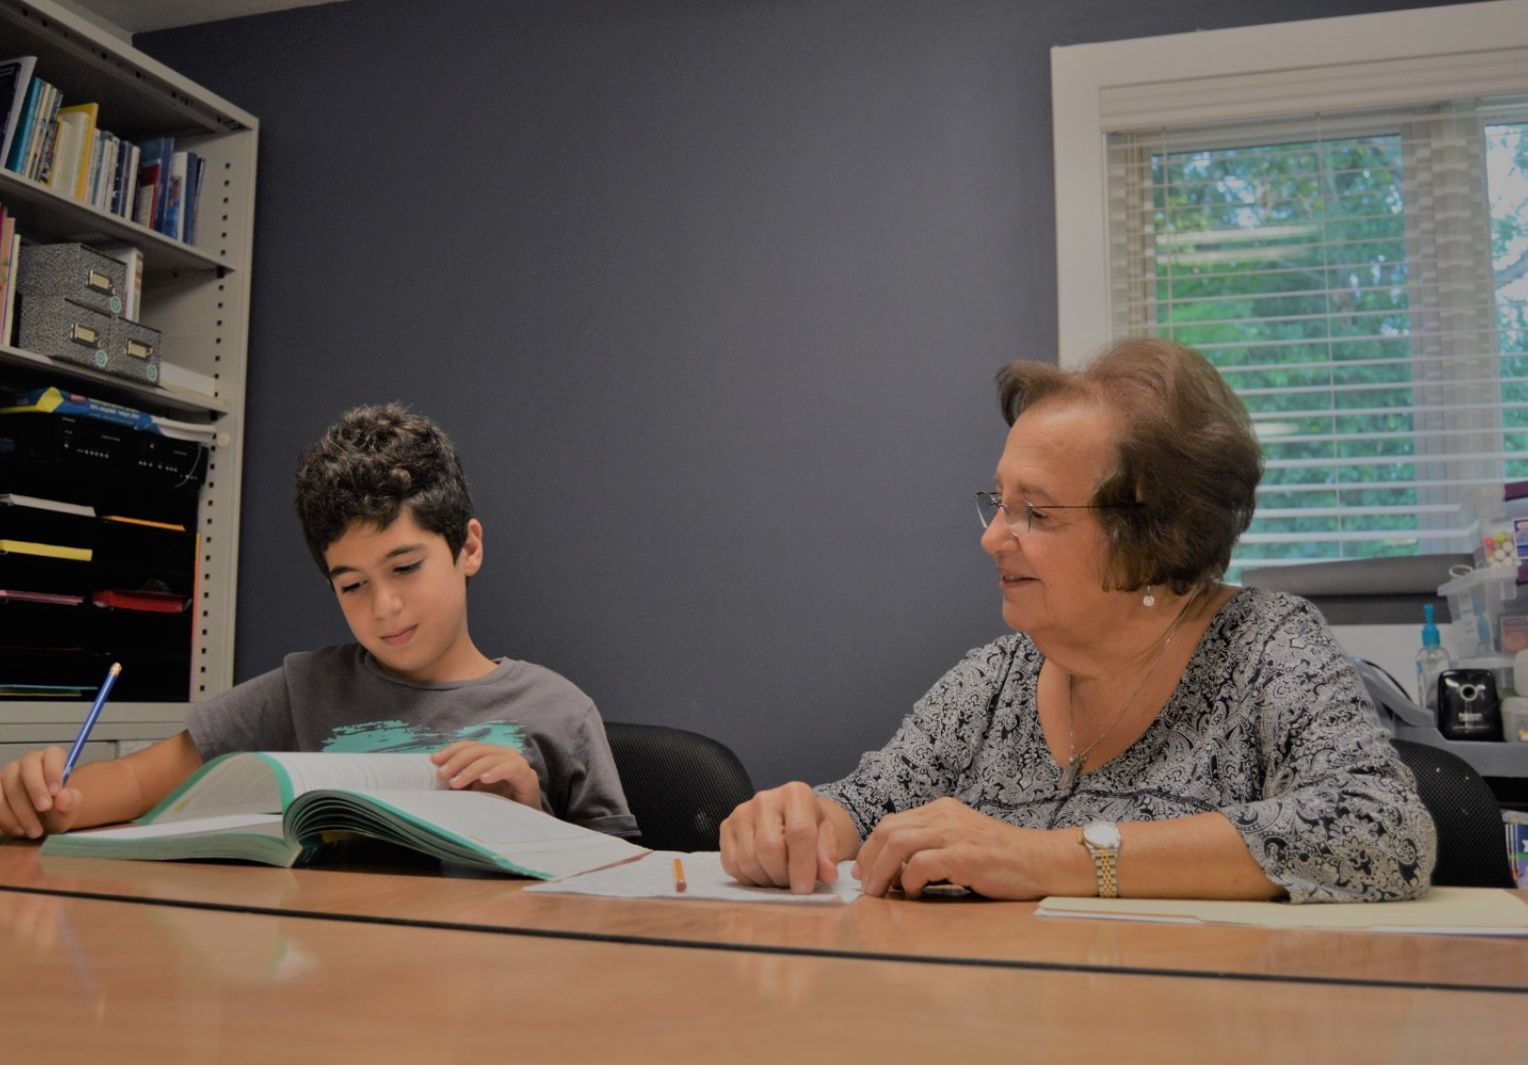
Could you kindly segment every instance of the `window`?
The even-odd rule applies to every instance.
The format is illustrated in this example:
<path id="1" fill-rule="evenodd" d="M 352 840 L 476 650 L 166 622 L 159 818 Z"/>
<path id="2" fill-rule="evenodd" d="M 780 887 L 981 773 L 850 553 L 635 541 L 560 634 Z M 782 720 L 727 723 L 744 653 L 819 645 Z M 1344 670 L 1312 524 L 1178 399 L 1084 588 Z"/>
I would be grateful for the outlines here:
<path id="1" fill-rule="evenodd" d="M 1291 24 L 1251 32 L 1279 31 L 1271 53 L 1245 56 L 1253 75 L 1225 66 L 1246 43 L 1244 30 L 1056 50 L 1058 233 L 1064 362 L 1078 359 L 1112 335 L 1154 333 L 1197 347 L 1215 363 L 1252 412 L 1268 460 L 1256 518 L 1238 548 L 1233 578 L 1242 566 L 1471 549 L 1472 530 L 1458 506 L 1472 488 L 1498 493 L 1502 480 L 1528 477 L 1528 54 L 1523 28 L 1497 34 L 1486 20 L 1448 34 L 1429 19 L 1504 13 L 1528 26 L 1528 5 L 1509 3 Z M 1081 152 L 1067 149 L 1062 121 L 1077 121 L 1079 109 L 1094 125 L 1075 139 L 1099 144 L 1090 160 L 1104 204 L 1099 260 L 1077 268 L 1075 247 L 1088 189 L 1072 186 Z M 1315 41 L 1359 53 L 1334 63 L 1304 62 Z M 1408 56 L 1419 41 L 1440 42 L 1434 56 Z M 1278 70 L 1279 45 L 1302 62 Z M 1088 287 L 1092 287 L 1094 325 L 1084 319 Z M 1092 109 L 1077 106 L 1091 89 Z"/>

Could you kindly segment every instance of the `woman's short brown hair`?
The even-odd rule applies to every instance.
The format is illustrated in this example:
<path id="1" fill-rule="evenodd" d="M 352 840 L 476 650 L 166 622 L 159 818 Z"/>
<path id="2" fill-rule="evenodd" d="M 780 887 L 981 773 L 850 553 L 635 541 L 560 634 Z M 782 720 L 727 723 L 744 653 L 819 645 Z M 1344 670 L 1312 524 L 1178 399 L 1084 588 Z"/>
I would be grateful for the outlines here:
<path id="1" fill-rule="evenodd" d="M 1256 487 L 1262 475 L 1262 453 L 1245 407 L 1203 355 L 1170 341 L 1152 338 L 1130 338 L 1115 343 L 1079 371 L 1067 371 L 1047 363 L 1020 361 L 1004 366 L 997 375 L 1001 409 L 1011 426 L 1028 407 L 1049 398 L 1095 403 L 1109 411 L 1119 426 L 1115 467 L 1104 475 L 1091 500 L 1110 544 L 1106 587 L 1126 591 L 1167 584 L 1179 595 L 1221 576 L 1229 566 L 1232 549 L 1253 516 Z"/>

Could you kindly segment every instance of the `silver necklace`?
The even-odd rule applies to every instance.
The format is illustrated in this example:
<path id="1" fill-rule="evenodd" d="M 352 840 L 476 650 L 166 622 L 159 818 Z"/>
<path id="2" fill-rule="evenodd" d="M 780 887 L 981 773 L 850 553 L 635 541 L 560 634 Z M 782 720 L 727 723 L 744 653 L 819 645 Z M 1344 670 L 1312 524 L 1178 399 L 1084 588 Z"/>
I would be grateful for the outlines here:
<path id="1" fill-rule="evenodd" d="M 1061 779 L 1061 788 L 1069 790 L 1079 775 L 1089 755 L 1112 731 L 1129 711 L 1162 660 L 1173 638 L 1187 614 L 1203 593 L 1203 588 L 1186 602 L 1165 633 L 1156 654 L 1133 691 L 1120 710 L 1106 727 L 1080 752 L 1076 752 L 1073 728 L 1074 709 L 1074 677 L 1069 672 L 1067 681 L 1068 693 L 1068 715 L 1067 720 L 1069 757 Z"/>

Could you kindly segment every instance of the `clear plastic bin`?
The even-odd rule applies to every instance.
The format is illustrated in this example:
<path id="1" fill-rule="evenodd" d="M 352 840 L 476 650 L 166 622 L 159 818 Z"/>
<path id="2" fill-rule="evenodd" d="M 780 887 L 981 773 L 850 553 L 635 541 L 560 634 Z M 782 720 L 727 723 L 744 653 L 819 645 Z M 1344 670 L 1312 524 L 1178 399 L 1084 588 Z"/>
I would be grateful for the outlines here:
<path id="1" fill-rule="evenodd" d="M 1485 567 L 1439 585 L 1438 594 L 1447 599 L 1452 626 L 1453 644 L 1456 660 L 1495 655 L 1502 652 L 1503 618 L 1528 618 L 1528 593 L 1519 595 L 1518 570 L 1514 567 Z M 1528 637 L 1522 628 L 1522 622 L 1508 622 L 1507 631 L 1511 641 Z"/>

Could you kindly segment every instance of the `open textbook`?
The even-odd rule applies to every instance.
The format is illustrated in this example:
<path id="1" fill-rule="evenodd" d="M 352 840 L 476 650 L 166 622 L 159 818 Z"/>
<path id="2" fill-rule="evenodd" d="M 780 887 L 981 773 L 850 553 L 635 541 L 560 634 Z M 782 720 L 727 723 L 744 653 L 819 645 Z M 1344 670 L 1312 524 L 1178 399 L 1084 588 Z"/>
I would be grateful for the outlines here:
<path id="1" fill-rule="evenodd" d="M 479 869 L 543 879 L 583 872 L 645 853 L 643 847 L 569 823 L 495 794 L 446 788 L 428 754 L 236 753 L 211 760 L 146 815 L 130 825 L 53 835 L 43 844 L 43 854 L 140 859 L 240 859 L 280 866 L 306 864 L 320 858 L 325 845 L 355 835 L 387 841 L 450 862 Z"/>

